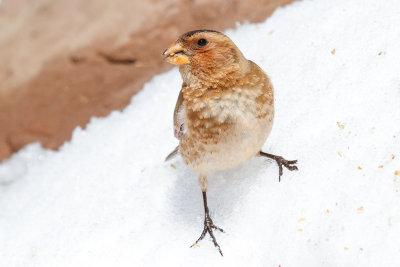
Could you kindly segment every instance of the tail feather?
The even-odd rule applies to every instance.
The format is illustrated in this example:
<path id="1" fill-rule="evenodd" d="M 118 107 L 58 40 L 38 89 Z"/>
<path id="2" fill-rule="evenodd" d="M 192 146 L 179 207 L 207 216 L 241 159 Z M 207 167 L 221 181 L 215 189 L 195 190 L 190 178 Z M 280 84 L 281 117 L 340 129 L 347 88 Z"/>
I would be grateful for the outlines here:
<path id="1" fill-rule="evenodd" d="M 166 157 L 165 161 L 168 161 L 176 156 L 179 152 L 179 146 L 178 146 Z"/>

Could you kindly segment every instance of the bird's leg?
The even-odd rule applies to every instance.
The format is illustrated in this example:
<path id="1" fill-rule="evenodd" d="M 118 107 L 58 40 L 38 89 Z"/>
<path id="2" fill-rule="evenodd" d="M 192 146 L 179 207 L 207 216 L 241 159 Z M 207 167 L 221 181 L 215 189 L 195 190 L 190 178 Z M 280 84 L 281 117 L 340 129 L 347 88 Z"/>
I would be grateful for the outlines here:
<path id="1" fill-rule="evenodd" d="M 204 227 L 203 231 L 199 238 L 197 240 L 191 247 L 196 246 L 198 242 L 204 238 L 207 233 L 210 235 L 214 244 L 218 249 L 222 257 L 224 255 L 223 254 L 219 245 L 217 242 L 215 237 L 213 233 L 213 229 L 220 230 L 218 231 L 225 232 L 220 228 L 214 225 L 212 220 L 209 214 L 209 208 L 208 210 L 206 191 L 202 185 L 202 187 L 203 201 L 205 214 Z M 204 177 L 199 177 L 199 181 L 201 184 L 201 179 L 207 179 Z"/>
<path id="2" fill-rule="evenodd" d="M 291 160 L 289 161 L 280 156 L 275 155 L 267 153 L 260 151 L 259 154 L 261 156 L 267 157 L 275 160 L 278 165 L 279 169 L 279 182 L 280 182 L 282 174 L 283 174 L 283 168 L 282 166 L 286 167 L 289 171 L 298 170 L 297 166 L 294 165 L 297 163 L 297 160 Z"/>
<path id="3" fill-rule="evenodd" d="M 204 238 L 208 232 L 211 237 L 215 247 L 217 247 L 221 255 L 222 257 L 223 255 L 223 254 L 219 245 L 217 242 L 215 237 L 213 233 L 213 229 L 220 230 L 218 231 L 224 232 L 223 229 L 220 228 L 214 225 L 212 220 L 209 214 L 209 210 L 208 210 L 206 193 L 207 192 L 203 191 L 203 200 L 205 213 L 204 228 L 202 233 L 198 239 L 196 241 L 191 247 L 192 247 L 198 244 L 198 242 Z"/>

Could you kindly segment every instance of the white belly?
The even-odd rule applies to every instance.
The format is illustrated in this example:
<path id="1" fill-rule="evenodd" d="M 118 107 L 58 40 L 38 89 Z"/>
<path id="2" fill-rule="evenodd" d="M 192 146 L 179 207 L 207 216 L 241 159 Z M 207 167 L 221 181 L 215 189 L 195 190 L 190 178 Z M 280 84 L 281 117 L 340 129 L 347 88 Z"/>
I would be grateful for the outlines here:
<path id="1" fill-rule="evenodd" d="M 190 140 L 191 146 L 180 146 L 186 148 L 180 152 L 186 164 L 192 171 L 206 175 L 210 173 L 221 171 L 233 168 L 246 161 L 257 154 L 266 140 L 271 130 L 273 122 L 273 111 L 270 115 L 263 119 L 249 118 L 237 122 L 228 132 L 224 132 L 219 135 L 215 142 L 209 142 L 202 140 L 191 139 L 191 137 L 187 135 L 181 139 L 181 144 Z"/>

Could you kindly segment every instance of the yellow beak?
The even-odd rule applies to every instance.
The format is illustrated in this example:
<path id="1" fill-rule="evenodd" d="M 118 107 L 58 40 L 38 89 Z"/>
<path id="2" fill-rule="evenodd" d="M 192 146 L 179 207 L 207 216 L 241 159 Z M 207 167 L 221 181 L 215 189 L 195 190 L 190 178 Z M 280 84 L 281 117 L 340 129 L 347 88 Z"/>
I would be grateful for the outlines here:
<path id="1" fill-rule="evenodd" d="M 180 43 L 174 43 L 167 49 L 166 49 L 162 55 L 164 56 L 164 60 L 165 60 L 170 63 L 175 65 L 188 64 L 190 63 L 189 57 L 188 56 L 184 54 L 184 50 L 185 50 Z"/>

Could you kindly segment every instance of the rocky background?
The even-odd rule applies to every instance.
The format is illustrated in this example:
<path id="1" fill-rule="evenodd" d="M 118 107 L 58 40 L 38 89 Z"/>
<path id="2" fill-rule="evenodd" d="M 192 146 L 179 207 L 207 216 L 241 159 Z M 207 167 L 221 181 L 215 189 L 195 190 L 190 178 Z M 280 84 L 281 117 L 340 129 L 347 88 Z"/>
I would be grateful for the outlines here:
<path id="1" fill-rule="evenodd" d="M 56 149 L 71 137 L 72 130 L 77 126 L 85 126 L 92 116 L 106 116 L 110 111 L 123 108 L 129 103 L 130 98 L 154 75 L 172 67 L 162 61 L 161 52 L 182 33 L 190 30 L 205 28 L 220 30 L 235 26 L 235 22 L 262 22 L 278 7 L 294 1 L 292 0 L 250 0 L 246 1 L 234 0 L 230 1 L 216 0 L 148 0 L 144 1 L 134 0 L 57 0 L 3 0 L 0 5 L 0 162 L 29 143 L 39 141 L 47 148 Z"/>

